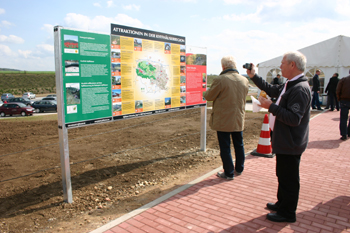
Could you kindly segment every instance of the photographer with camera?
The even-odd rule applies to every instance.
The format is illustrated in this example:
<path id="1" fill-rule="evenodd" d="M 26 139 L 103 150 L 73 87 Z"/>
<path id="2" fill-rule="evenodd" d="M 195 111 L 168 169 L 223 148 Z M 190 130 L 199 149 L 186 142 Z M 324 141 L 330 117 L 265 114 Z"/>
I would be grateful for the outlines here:
<path id="1" fill-rule="evenodd" d="M 232 180 L 243 172 L 245 159 L 243 136 L 245 112 L 246 97 L 248 93 L 249 85 L 248 79 L 241 75 L 236 68 L 236 60 L 231 56 L 226 56 L 221 59 L 222 71 L 218 77 L 214 78 L 213 82 L 209 90 L 204 94 L 204 98 L 208 101 L 213 101 L 212 113 L 209 124 L 212 129 L 217 131 L 217 135 L 220 149 L 220 156 L 223 164 L 224 172 L 218 172 L 217 176 L 225 179 Z M 234 167 L 231 154 L 230 143 L 232 137 L 235 154 L 235 165 Z"/>
<path id="2" fill-rule="evenodd" d="M 273 131 L 271 144 L 272 146 L 272 152 L 276 154 L 276 173 L 278 180 L 277 203 L 267 203 L 267 208 L 278 212 L 267 214 L 267 219 L 276 222 L 296 222 L 296 211 L 298 202 L 300 186 L 299 169 L 301 156 L 308 144 L 311 97 L 311 92 L 307 77 L 303 76 L 306 66 L 306 57 L 298 51 L 285 53 L 281 62 L 280 68 L 283 76 L 288 79 L 285 84 L 275 85 L 269 84 L 255 73 L 255 66 L 251 64 L 251 69 L 247 69 L 247 73 L 250 78 L 260 89 L 265 91 L 271 97 L 278 97 L 277 101 L 275 104 L 270 100 L 259 96 L 260 106 L 267 109 L 271 113 L 269 121 L 270 127 Z"/>

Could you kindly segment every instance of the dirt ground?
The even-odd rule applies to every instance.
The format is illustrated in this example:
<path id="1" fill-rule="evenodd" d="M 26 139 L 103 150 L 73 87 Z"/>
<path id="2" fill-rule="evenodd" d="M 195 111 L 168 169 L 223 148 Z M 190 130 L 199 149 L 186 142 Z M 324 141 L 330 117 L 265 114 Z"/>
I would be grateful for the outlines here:
<path id="1" fill-rule="evenodd" d="M 57 116 L 53 115 L 42 117 L 21 117 L 0 120 L 0 223 L 0 232 L 88 232 L 97 228 L 116 218 L 136 209 L 214 169 L 221 166 L 216 132 L 207 127 L 207 152 L 200 151 L 200 108 L 183 111 L 125 120 L 73 129 L 69 129 L 69 144 L 71 176 L 74 202 L 70 204 L 63 202 L 63 197 L 58 139 Z M 264 113 L 255 113 L 247 112 L 245 124 L 244 137 L 245 151 L 248 152 L 256 148 L 260 134 Z M 212 110 L 208 109 L 208 120 Z"/>

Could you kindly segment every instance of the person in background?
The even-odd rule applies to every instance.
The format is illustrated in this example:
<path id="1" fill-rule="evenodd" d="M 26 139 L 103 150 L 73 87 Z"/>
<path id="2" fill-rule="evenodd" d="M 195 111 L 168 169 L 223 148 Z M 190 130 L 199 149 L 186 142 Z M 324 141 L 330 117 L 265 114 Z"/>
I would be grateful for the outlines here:
<path id="1" fill-rule="evenodd" d="M 336 96 L 340 103 L 340 126 L 339 124 L 340 129 L 340 133 L 342 137 L 340 139 L 345 141 L 346 140 L 350 137 L 350 118 L 348 123 L 350 104 L 350 75 L 349 76 L 342 78 L 338 83 L 336 90 Z M 349 72 L 350 73 L 350 69 Z"/>
<path id="2" fill-rule="evenodd" d="M 276 74 L 278 75 L 272 80 L 271 84 L 273 85 L 277 85 L 282 84 L 280 77 L 280 74 Z M 271 97 L 271 99 L 274 103 L 278 100 L 277 99 L 276 97 Z"/>
<path id="3" fill-rule="evenodd" d="M 330 79 L 325 91 L 327 94 L 328 98 L 327 105 L 330 105 L 332 112 L 334 109 L 334 103 L 335 101 L 335 106 L 338 112 L 339 110 L 339 104 L 336 95 L 336 88 L 339 81 L 338 76 L 340 75 L 337 73 L 335 73 Z M 327 107 L 326 108 L 327 110 Z"/>
<path id="4" fill-rule="evenodd" d="M 226 56 L 221 59 L 222 71 L 219 76 L 215 78 L 209 90 L 204 94 L 204 98 L 208 101 L 213 101 L 213 104 L 211 118 L 209 124 L 212 129 L 217 131 L 217 135 L 220 149 L 220 155 L 223 165 L 224 172 L 218 172 L 217 176 L 224 179 L 233 180 L 235 176 L 241 175 L 244 169 L 245 156 L 244 149 L 243 136 L 245 112 L 246 97 L 248 93 L 249 85 L 248 79 L 238 73 L 234 57 L 230 56 Z M 230 141 L 232 137 L 235 154 L 235 167 L 233 163 L 230 146 Z"/>
<path id="5" fill-rule="evenodd" d="M 313 85 L 312 89 L 313 93 L 312 104 L 312 109 L 316 109 L 316 104 L 317 106 L 317 110 L 322 110 L 321 106 L 320 105 L 319 99 L 320 85 L 319 77 L 320 73 L 320 69 L 319 71 L 317 68 L 316 73 L 313 78 Z"/>
<path id="6" fill-rule="evenodd" d="M 300 184 L 299 169 L 301 156 L 307 147 L 309 136 L 310 106 L 311 108 L 311 92 L 307 77 L 303 73 L 306 67 L 306 57 L 298 51 L 284 53 L 280 68 L 283 77 L 287 78 L 287 82 L 282 85 L 271 85 L 264 80 L 255 73 L 255 67 L 253 64 L 251 70 L 247 70 L 248 75 L 258 88 L 265 91 L 271 97 L 278 97 L 276 104 L 268 99 L 259 97 L 260 106 L 267 109 L 271 113 L 269 123 L 270 127 L 273 131 L 271 143 L 272 147 L 272 153 L 276 153 L 276 173 L 278 180 L 277 203 L 267 203 L 267 208 L 277 212 L 267 214 L 267 219 L 276 222 L 296 222 L 296 212 L 299 196 Z"/>

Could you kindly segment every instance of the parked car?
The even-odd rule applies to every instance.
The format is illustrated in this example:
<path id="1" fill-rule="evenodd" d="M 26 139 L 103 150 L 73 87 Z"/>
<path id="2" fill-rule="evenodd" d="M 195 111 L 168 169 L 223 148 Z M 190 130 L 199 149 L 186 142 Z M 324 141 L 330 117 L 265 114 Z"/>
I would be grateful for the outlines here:
<path id="1" fill-rule="evenodd" d="M 10 115 L 10 116 L 14 115 L 19 114 L 23 116 L 30 115 L 32 115 L 34 111 L 34 108 L 30 106 L 28 106 L 20 102 L 15 102 L 11 103 L 7 103 L 3 104 L 0 108 L 0 115 L 1 117 L 5 117 L 6 115 Z"/>
<path id="2" fill-rule="evenodd" d="M 14 98 L 9 99 L 8 98 L 7 103 L 18 102 L 20 102 L 25 104 L 29 106 L 33 104 L 33 100 L 32 102 L 30 99 L 23 97 L 16 97 Z"/>
<path id="3" fill-rule="evenodd" d="M 35 99 L 36 97 L 36 95 L 31 92 L 26 92 L 21 96 L 24 97 L 25 97 L 29 99 Z"/>
<path id="4" fill-rule="evenodd" d="M 10 93 L 4 93 L 1 95 L 1 99 L 2 101 L 7 100 L 11 98 L 12 98 L 16 97 Z"/>
<path id="5" fill-rule="evenodd" d="M 32 104 L 32 106 L 35 110 L 35 112 L 39 112 L 56 111 L 57 113 L 57 102 L 54 100 L 40 100 L 42 101 L 37 101 Z"/>
<path id="6" fill-rule="evenodd" d="M 44 100 L 52 100 L 56 101 L 57 100 L 56 97 L 45 97 L 41 99 Z"/>
<path id="7" fill-rule="evenodd" d="M 49 95 L 45 96 L 47 97 L 52 97 L 57 98 L 56 94 L 51 94 Z"/>

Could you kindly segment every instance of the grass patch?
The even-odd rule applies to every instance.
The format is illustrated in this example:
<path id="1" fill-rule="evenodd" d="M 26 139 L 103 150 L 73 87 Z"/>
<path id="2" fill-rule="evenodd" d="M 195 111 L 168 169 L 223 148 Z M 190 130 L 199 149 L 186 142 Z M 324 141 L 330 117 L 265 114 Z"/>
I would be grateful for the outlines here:
<path id="1" fill-rule="evenodd" d="M 45 121 L 53 121 L 53 120 L 57 121 L 58 119 L 57 114 L 51 114 L 49 115 L 36 116 L 32 116 L 20 117 L 20 116 L 13 118 L 9 118 L 5 117 L 0 119 L 0 122 L 28 122 Z"/>

